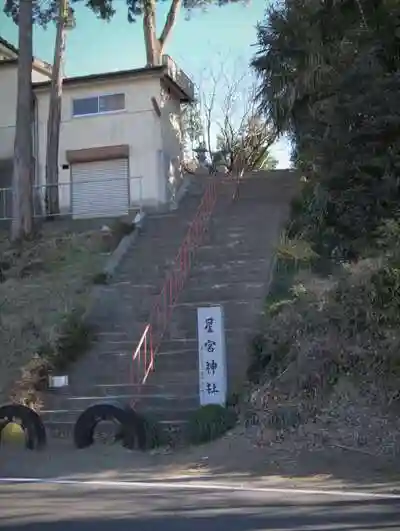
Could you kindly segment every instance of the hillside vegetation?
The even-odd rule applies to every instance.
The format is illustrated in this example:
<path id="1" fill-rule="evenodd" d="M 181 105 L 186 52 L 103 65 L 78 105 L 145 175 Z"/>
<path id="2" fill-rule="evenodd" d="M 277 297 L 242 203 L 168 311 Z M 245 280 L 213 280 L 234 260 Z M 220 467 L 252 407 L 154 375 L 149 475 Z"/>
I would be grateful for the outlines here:
<path id="1" fill-rule="evenodd" d="M 270 10 L 258 31 L 258 53 L 253 63 L 262 83 L 259 96 L 262 109 L 279 132 L 288 134 L 294 145 L 294 162 L 303 174 L 303 194 L 293 203 L 291 219 L 278 251 L 277 269 L 266 307 L 266 328 L 254 341 L 249 377 L 256 385 L 251 397 L 253 412 L 251 418 L 259 423 L 258 435 L 265 440 L 302 435 L 313 447 L 326 444 L 377 454 L 397 454 L 400 449 L 400 218 L 399 198 L 400 155 L 400 3 L 389 0 L 335 0 L 331 1 L 287 0 Z"/>
<path id="2" fill-rule="evenodd" d="M 118 220 L 108 230 L 100 229 L 96 223 L 81 230 L 75 229 L 73 222 L 59 222 L 42 225 L 33 239 L 12 244 L 6 231 L 0 231 L 0 401 L 4 402 L 10 399 L 36 407 L 40 407 L 39 393 L 47 384 L 48 371 L 64 369 L 88 348 L 92 334 L 84 318 L 91 305 L 93 286 L 101 275 L 107 258 L 130 227 Z"/>

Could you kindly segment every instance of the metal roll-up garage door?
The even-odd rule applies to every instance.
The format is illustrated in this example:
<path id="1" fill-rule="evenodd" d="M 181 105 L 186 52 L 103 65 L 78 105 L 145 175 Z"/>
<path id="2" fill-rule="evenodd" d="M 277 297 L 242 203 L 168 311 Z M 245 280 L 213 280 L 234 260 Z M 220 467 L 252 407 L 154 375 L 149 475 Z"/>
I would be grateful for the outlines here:
<path id="1" fill-rule="evenodd" d="M 72 188 L 72 213 L 74 219 L 104 217 L 116 217 L 128 214 L 129 206 L 128 159 L 114 159 L 112 160 L 82 163 L 76 163 L 71 165 Z"/>

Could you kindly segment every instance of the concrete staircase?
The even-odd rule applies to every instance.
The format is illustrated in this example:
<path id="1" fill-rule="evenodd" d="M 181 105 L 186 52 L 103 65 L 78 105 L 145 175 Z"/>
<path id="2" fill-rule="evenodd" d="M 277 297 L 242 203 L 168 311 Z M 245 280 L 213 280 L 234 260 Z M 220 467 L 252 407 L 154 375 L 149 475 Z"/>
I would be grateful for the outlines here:
<path id="1" fill-rule="evenodd" d="M 130 403 L 136 399 L 136 391 L 131 384 L 130 377 L 132 354 L 142 335 L 152 307 L 157 296 L 162 288 L 166 274 L 172 263 L 198 207 L 206 184 L 200 179 L 191 183 L 187 192 L 176 211 L 148 216 L 142 232 L 135 243 L 129 250 L 118 267 L 110 284 L 99 287 L 99 293 L 89 318 L 89 322 L 96 330 L 96 340 L 87 354 L 69 369 L 69 386 L 46 393 L 44 397 L 44 408 L 41 413 L 49 434 L 60 437 L 69 437 L 78 415 L 90 405 L 107 399 Z"/>
<path id="2" fill-rule="evenodd" d="M 235 184 L 228 181 L 220 184 L 217 205 L 213 215 L 207 241 L 197 250 L 196 261 L 182 294 L 174 310 L 170 324 L 156 358 L 155 372 L 150 376 L 142 398 L 138 405 L 146 412 L 155 406 L 154 396 L 158 395 L 157 413 L 167 425 L 178 425 L 184 423 L 191 411 L 199 406 L 198 346 L 197 341 L 197 307 L 219 305 L 224 307 L 229 392 L 238 391 L 244 381 L 248 364 L 248 350 L 250 340 L 259 329 L 259 321 L 262 315 L 274 263 L 274 247 L 278 242 L 281 230 L 289 212 L 290 200 L 296 191 L 296 175 L 289 172 L 275 172 L 267 177 L 251 177 L 240 184 L 238 200 L 232 202 Z"/>
<path id="3" fill-rule="evenodd" d="M 204 244 L 198 249 L 195 263 L 176 307 L 156 359 L 155 371 L 150 375 L 148 382 L 140 391 L 133 386 L 129 377 L 133 351 L 139 340 L 155 298 L 160 291 L 167 271 L 193 218 L 207 179 L 203 177 L 195 180 L 176 212 L 148 218 L 144 233 L 130 250 L 117 271 L 112 284 L 101 289 L 103 293 L 91 319 L 99 330 L 98 340 L 88 354 L 71 369 L 69 387 L 48 395 L 43 416 L 48 430 L 55 435 L 68 436 L 79 413 L 91 404 L 107 398 L 124 402 L 136 401 L 138 408 L 171 429 L 184 423 L 190 412 L 199 406 L 198 389 L 197 306 L 224 305 L 227 342 L 228 379 L 230 391 L 236 390 L 243 381 L 246 369 L 249 339 L 256 332 L 273 267 L 273 249 L 289 210 L 289 203 L 296 190 L 296 175 L 288 171 L 275 171 L 262 176 L 252 176 L 240 183 L 238 200 L 232 201 L 235 183 L 222 178 L 218 185 L 218 200 Z"/>

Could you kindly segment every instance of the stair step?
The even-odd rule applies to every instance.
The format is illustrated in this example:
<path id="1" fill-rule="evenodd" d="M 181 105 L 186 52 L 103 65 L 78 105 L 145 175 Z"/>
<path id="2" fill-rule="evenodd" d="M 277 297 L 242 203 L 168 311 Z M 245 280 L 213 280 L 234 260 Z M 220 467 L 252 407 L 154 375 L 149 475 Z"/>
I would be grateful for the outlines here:
<path id="1" fill-rule="evenodd" d="M 128 339 L 133 339 L 137 337 L 140 337 L 147 323 L 148 315 L 145 318 L 140 315 L 136 315 L 132 312 L 125 312 L 123 316 L 113 315 L 110 310 L 108 315 L 98 313 L 97 316 L 94 312 L 88 319 L 88 323 L 93 327 L 96 334 L 96 338 L 115 332 L 118 332 L 123 335 Z M 118 319 L 118 326 L 113 326 L 113 318 Z"/>
<path id="2" fill-rule="evenodd" d="M 221 265 L 234 259 L 241 260 L 246 260 L 263 259 L 268 252 L 263 249 L 259 249 L 255 250 L 250 248 L 238 251 L 236 248 L 222 248 L 217 244 L 212 246 L 202 247 L 198 250 L 196 258 L 197 264 L 205 262 L 212 262 L 215 264 Z"/>
<path id="3" fill-rule="evenodd" d="M 256 299 L 264 299 L 266 294 L 265 284 L 258 282 L 240 282 L 238 276 L 231 284 L 224 284 L 215 282 L 211 274 L 208 280 L 208 289 L 199 282 L 193 283 L 191 278 L 184 292 L 177 303 L 181 306 L 189 303 L 198 305 L 207 302 L 210 306 L 214 303 L 218 305 L 222 303 L 236 303 L 237 299 L 248 300 L 250 304 Z"/>
<path id="4" fill-rule="evenodd" d="M 150 379 L 145 385 L 128 383 L 102 384 L 95 386 L 94 390 L 100 393 L 104 393 L 104 397 L 111 394 L 127 394 L 131 393 L 139 397 L 146 397 L 150 398 L 154 397 L 165 398 L 166 400 L 179 398 L 180 397 L 191 397 L 196 398 L 197 394 L 197 381 L 189 384 L 186 378 L 183 382 L 173 383 L 152 383 Z"/>
<path id="5" fill-rule="evenodd" d="M 263 298 L 257 297 L 257 299 L 249 300 L 232 300 L 228 301 L 220 300 L 217 304 L 222 306 L 224 311 L 225 331 L 227 335 L 233 330 L 244 329 L 251 329 L 257 326 L 256 319 L 262 317 L 264 309 L 263 306 Z M 193 336 L 197 336 L 197 308 L 212 305 L 208 300 L 191 302 L 189 301 L 178 302 L 176 306 L 171 320 L 173 324 L 170 327 L 169 334 L 182 335 L 186 334 Z M 176 323 L 177 329 L 174 327 Z M 188 293 L 187 297 L 191 296 Z"/>
<path id="6" fill-rule="evenodd" d="M 132 358 L 137 345 L 137 343 L 129 342 L 109 343 L 102 345 L 104 349 L 98 351 L 97 356 L 98 359 L 112 357 L 120 357 Z M 193 356 L 197 357 L 197 339 L 194 339 L 191 348 L 182 348 L 174 350 L 164 350 L 164 341 L 162 344 L 162 348 L 156 354 L 158 360 L 162 356 L 176 357 L 180 359 Z"/>
<path id="7" fill-rule="evenodd" d="M 198 376 L 198 355 L 197 351 L 193 351 L 190 356 L 172 355 L 168 357 L 161 353 L 158 353 L 155 358 L 155 369 L 152 378 L 156 378 L 160 380 L 160 383 L 170 384 L 175 382 L 194 381 Z"/>
<path id="8" fill-rule="evenodd" d="M 142 355 L 142 361 L 133 361 L 133 347 L 131 350 L 121 351 L 123 350 L 104 351 L 97 353 L 95 358 L 87 358 L 86 369 L 93 372 L 95 364 L 96 374 L 102 379 L 95 382 L 98 384 L 104 384 L 115 379 L 114 375 L 121 376 L 121 372 L 127 379 L 127 373 L 132 374 L 140 366 L 144 367 L 143 354 Z M 165 382 L 170 382 L 176 378 L 185 381 L 186 378 L 192 376 L 187 372 L 197 371 L 198 361 L 198 353 L 197 348 L 191 350 L 176 352 L 167 354 L 161 350 L 156 354 L 155 358 L 156 368 L 162 367 L 166 369 Z M 77 372 L 73 372 L 70 381 L 72 384 L 74 380 L 73 376 L 78 374 L 77 378 L 80 379 L 80 375 L 82 371 Z M 176 377 L 170 373 L 177 373 Z"/>
<path id="9" fill-rule="evenodd" d="M 186 388 L 179 385 L 171 386 L 167 389 L 155 384 L 141 387 L 137 386 L 133 386 L 128 383 L 115 385 L 97 386 L 91 389 L 91 393 L 72 395 L 74 394 L 66 392 L 53 394 L 51 402 L 52 411 L 63 409 L 71 411 L 85 409 L 91 405 L 103 402 L 113 401 L 123 404 L 127 404 L 136 403 L 144 398 L 149 399 L 156 407 L 164 405 L 172 406 L 176 405 L 180 407 L 198 401 L 198 386 L 196 381 L 193 385 L 186 385 Z M 42 413 L 49 412 L 49 409 L 43 409 Z M 73 389 L 74 392 L 79 390 Z"/>
<path id="10" fill-rule="evenodd" d="M 75 420 L 59 421 L 50 421 L 45 421 L 46 433 L 49 439 L 58 439 L 69 440 L 72 446 Z M 98 427 L 96 431 L 98 434 L 95 438 L 94 444 L 121 444 L 118 442 L 114 442 L 113 438 L 115 434 L 115 424 L 103 422 Z M 161 428 L 167 432 L 174 431 L 177 429 L 182 429 L 187 423 L 187 418 L 175 418 L 172 416 L 169 418 L 161 419 L 157 422 Z"/>
<path id="11" fill-rule="evenodd" d="M 198 374 L 197 359 L 186 369 L 178 362 L 167 365 L 160 358 L 156 357 L 156 370 L 149 375 L 148 384 L 167 387 L 184 385 L 189 382 L 191 384 L 198 381 Z M 84 389 L 87 394 L 95 389 L 99 390 L 104 386 L 118 385 L 122 382 L 121 386 L 130 385 L 129 377 L 126 373 L 117 372 L 112 374 L 110 370 L 107 372 L 96 374 L 96 380 L 89 386 L 84 378 L 79 378 L 72 374 L 69 379 L 69 387 L 58 389 L 50 392 L 52 393 L 48 396 L 71 395 L 76 392 L 80 392 Z"/>
<path id="12" fill-rule="evenodd" d="M 94 327 L 97 341 L 100 339 L 104 340 L 105 336 L 112 334 L 114 342 L 115 340 L 116 333 L 120 333 L 120 337 L 129 340 L 135 340 L 136 338 L 140 338 L 147 324 L 148 312 L 145 317 L 139 320 L 139 316 L 135 316 L 133 312 L 125 312 L 119 319 L 118 325 L 114 325 L 113 317 L 119 318 L 115 315 L 113 316 L 110 308 L 107 315 L 100 311 L 92 314 L 87 321 Z"/>
<path id="13" fill-rule="evenodd" d="M 195 401 L 188 403 L 187 407 L 178 407 L 167 405 L 164 407 L 158 406 L 151 403 L 137 401 L 139 402 L 132 403 L 137 411 L 152 419 L 156 422 L 162 422 L 167 423 L 171 421 L 184 421 L 188 419 L 191 413 L 199 407 L 199 402 Z M 81 407 L 81 409 L 61 409 L 43 410 L 41 413 L 42 419 L 46 426 L 49 424 L 58 423 L 69 423 L 74 424 L 85 409 Z"/>
<path id="14" fill-rule="evenodd" d="M 249 259 L 234 259 L 226 260 L 221 263 L 216 264 L 215 262 L 209 263 L 210 262 L 199 263 L 195 263 L 192 268 L 191 273 L 190 279 L 196 278 L 198 274 L 202 274 L 206 272 L 226 272 L 237 268 L 244 272 L 249 269 L 251 270 L 252 266 L 257 271 L 264 268 L 265 264 L 270 264 L 270 258 L 257 258 L 259 257 L 253 258 L 249 257 Z M 225 280 L 227 278 L 225 275 Z"/>
<path id="15" fill-rule="evenodd" d="M 46 421 L 45 425 L 47 436 L 54 439 L 68 439 L 72 445 L 73 443 L 73 437 L 75 422 L 76 418 L 72 420 L 64 420 Z M 116 425 L 112 422 L 101 422 L 96 426 L 94 437 L 94 445 L 103 444 L 111 445 L 116 444 L 120 445 L 120 441 L 115 441 Z"/>

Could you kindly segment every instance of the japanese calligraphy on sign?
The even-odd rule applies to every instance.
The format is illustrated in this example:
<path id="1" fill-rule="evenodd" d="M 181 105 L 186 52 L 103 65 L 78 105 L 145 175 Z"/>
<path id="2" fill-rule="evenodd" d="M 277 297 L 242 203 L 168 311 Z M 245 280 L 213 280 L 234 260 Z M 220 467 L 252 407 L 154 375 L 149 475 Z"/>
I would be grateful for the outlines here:
<path id="1" fill-rule="evenodd" d="M 226 364 L 225 341 L 223 311 L 222 306 L 212 307 L 198 308 L 197 314 L 198 320 L 199 369 L 200 399 L 200 405 L 215 404 L 225 405 L 227 388 L 226 375 Z"/>

